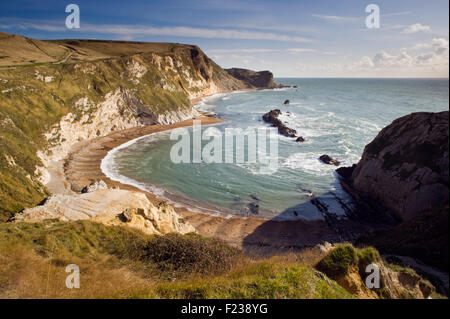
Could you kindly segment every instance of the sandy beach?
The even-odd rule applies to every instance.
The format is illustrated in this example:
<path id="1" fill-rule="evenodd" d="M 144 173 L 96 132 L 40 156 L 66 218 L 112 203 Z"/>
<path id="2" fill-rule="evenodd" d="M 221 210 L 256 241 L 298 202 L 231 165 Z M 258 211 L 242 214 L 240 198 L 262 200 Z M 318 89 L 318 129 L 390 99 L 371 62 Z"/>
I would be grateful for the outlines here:
<path id="1" fill-rule="evenodd" d="M 338 240 L 337 236 L 325 221 L 280 221 L 266 220 L 259 218 L 246 218 L 234 217 L 228 218 L 213 216 L 205 213 L 193 212 L 179 206 L 176 210 L 186 220 L 192 224 L 200 234 L 222 240 L 234 246 L 240 247 L 249 254 L 268 254 L 282 250 L 300 249 L 311 246 L 323 241 L 334 241 Z M 144 192 L 151 202 L 157 204 L 162 200 L 150 192 L 145 192 L 133 186 L 120 183 L 109 179 L 101 170 L 101 161 L 111 149 L 138 137 L 179 127 L 192 125 L 193 119 L 170 125 L 155 125 L 139 127 L 120 131 L 116 131 L 106 136 L 80 142 L 73 146 L 70 154 L 65 160 L 52 163 L 48 169 L 51 174 L 51 179 L 47 187 L 53 193 L 80 193 L 82 188 L 94 181 L 99 180 L 105 181 L 109 187 L 117 187 L 124 189 Z M 202 125 L 207 125 L 221 123 L 220 119 L 204 116 L 195 120 L 201 120 Z"/>

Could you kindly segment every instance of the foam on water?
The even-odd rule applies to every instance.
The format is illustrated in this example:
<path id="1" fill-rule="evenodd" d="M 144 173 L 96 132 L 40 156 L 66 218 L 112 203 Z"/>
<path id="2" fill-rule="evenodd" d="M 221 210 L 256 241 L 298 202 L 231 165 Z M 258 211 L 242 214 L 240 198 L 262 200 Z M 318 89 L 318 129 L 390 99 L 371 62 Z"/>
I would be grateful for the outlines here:
<path id="1" fill-rule="evenodd" d="M 298 79 L 283 79 L 279 82 L 299 87 L 270 90 L 244 91 L 215 95 L 203 99 L 194 107 L 199 110 L 217 113 L 225 122 L 215 127 L 223 132 L 227 127 L 246 129 L 250 127 L 266 128 L 272 126 L 262 121 L 262 115 L 272 109 L 281 109 L 280 120 L 297 131 L 297 135 L 305 138 L 306 142 L 298 143 L 293 139 L 276 134 L 270 137 L 278 139 L 278 169 L 273 171 L 261 170 L 261 165 L 248 163 L 218 164 L 173 164 L 169 158 L 170 148 L 176 141 L 170 141 L 167 134 L 154 134 L 131 141 L 109 152 L 102 162 L 102 170 L 112 179 L 157 193 L 176 205 L 188 206 L 192 209 L 206 211 L 213 214 L 248 216 L 248 206 L 257 197 L 261 217 L 279 219 L 319 219 L 323 218 L 310 202 L 311 196 L 319 197 L 339 215 L 344 213 L 331 191 L 345 201 L 350 200 L 342 189 L 337 179 L 334 166 L 321 163 L 318 158 L 323 154 L 327 154 L 338 160 L 345 166 L 358 162 L 364 148 L 378 133 L 381 129 L 400 116 L 419 111 L 440 111 L 448 109 L 448 80 Z M 292 214 L 293 206 L 299 212 L 298 216 Z M 292 102 L 288 105 L 282 105 L 287 98 Z"/>

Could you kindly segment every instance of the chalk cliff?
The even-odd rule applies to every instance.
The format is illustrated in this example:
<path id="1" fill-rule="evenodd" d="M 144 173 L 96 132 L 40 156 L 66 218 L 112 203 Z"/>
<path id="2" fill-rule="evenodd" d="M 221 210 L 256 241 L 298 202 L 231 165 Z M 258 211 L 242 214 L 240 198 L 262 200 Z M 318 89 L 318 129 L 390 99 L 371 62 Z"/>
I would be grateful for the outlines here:
<path id="1" fill-rule="evenodd" d="M 45 185 L 49 177 L 47 166 L 53 161 L 58 161 L 67 156 L 72 145 L 80 141 L 106 135 L 110 132 L 150 124 L 170 124 L 200 115 L 192 107 L 191 99 L 217 93 L 250 88 L 249 84 L 231 75 L 206 56 L 196 45 L 89 40 L 65 40 L 43 41 L 0 32 L 0 141 L 0 220 L 4 220 L 24 208 L 38 203 L 46 194 Z M 258 88 L 266 83 L 268 88 L 274 87 L 270 76 L 270 81 L 258 83 Z"/>

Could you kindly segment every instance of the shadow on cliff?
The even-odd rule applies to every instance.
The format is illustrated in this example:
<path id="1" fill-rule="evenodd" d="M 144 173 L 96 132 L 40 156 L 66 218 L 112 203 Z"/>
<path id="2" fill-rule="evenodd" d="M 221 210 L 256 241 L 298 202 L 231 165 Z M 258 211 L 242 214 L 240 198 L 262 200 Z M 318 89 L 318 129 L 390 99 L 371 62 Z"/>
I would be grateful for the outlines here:
<path id="1" fill-rule="evenodd" d="M 330 191 L 324 194 L 316 196 L 310 194 L 310 200 L 288 208 L 274 218 L 263 223 L 243 239 L 242 248 L 246 254 L 256 256 L 268 256 L 278 254 L 282 252 L 297 251 L 307 247 L 311 247 L 326 241 L 331 243 L 340 242 L 353 242 L 361 235 L 375 229 L 383 228 L 396 224 L 396 221 L 387 216 L 374 212 L 373 208 L 357 201 L 349 196 L 341 197 L 336 192 Z"/>

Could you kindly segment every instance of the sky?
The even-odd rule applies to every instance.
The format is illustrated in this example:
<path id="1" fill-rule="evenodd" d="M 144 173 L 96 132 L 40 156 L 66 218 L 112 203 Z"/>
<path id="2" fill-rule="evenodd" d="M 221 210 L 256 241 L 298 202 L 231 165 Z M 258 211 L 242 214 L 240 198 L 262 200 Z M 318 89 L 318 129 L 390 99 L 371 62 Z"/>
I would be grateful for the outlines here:
<path id="1" fill-rule="evenodd" d="M 0 12 L 0 31 L 41 39 L 62 39 L 74 38 L 188 43 L 198 45 L 221 67 L 238 67 L 256 70 L 271 70 L 276 77 L 449 77 L 449 0 L 390 0 L 377 2 L 357 0 L 312 0 L 308 1 L 298 0 L 259 1 L 253 0 L 188 0 L 140 1 L 134 0 L 118 1 L 50 0 L 46 1 L 2 0 Z M 66 18 L 70 13 L 65 12 L 66 6 L 72 3 L 78 5 L 80 10 L 80 29 L 68 29 L 65 24 Z M 366 7 L 370 4 L 377 4 L 380 11 L 380 28 L 370 28 L 366 27 Z"/>

